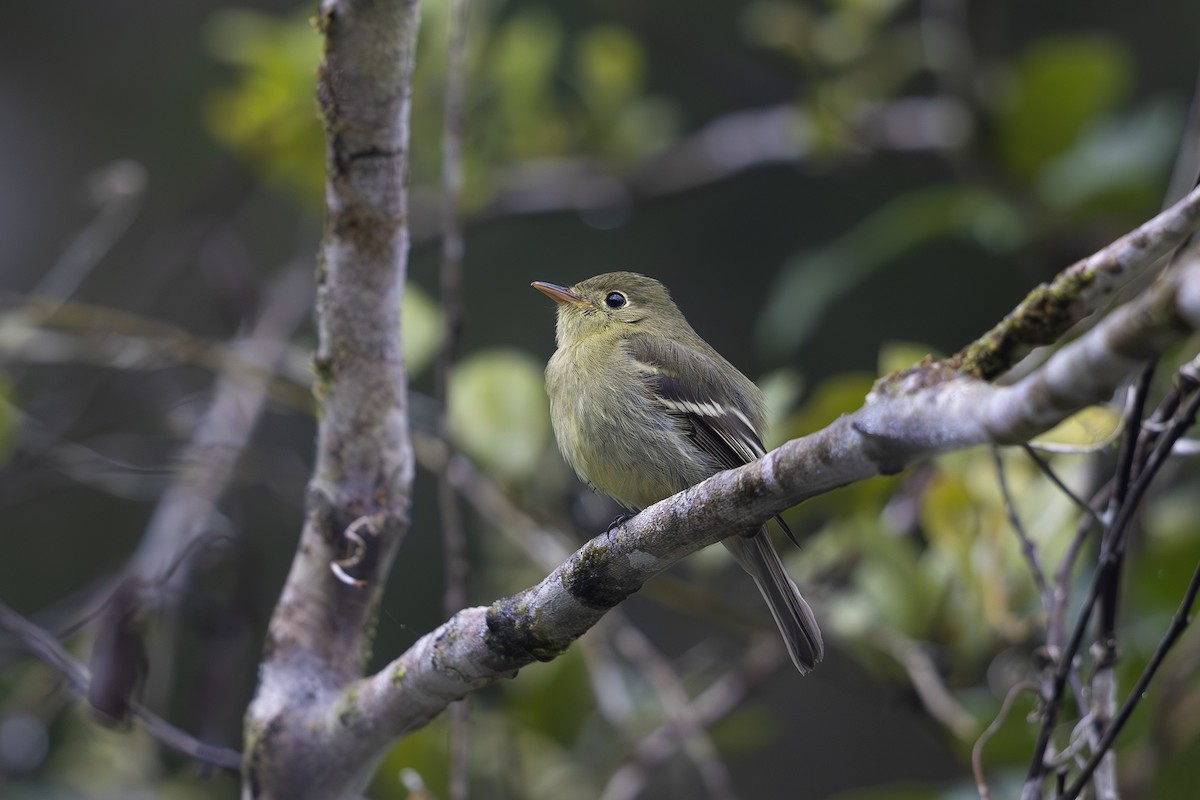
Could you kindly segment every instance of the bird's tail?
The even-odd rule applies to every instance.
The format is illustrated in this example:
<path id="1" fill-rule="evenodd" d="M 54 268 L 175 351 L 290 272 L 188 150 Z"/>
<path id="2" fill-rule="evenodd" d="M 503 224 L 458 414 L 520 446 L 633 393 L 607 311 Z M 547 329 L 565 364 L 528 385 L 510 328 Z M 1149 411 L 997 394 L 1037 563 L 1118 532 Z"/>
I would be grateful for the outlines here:
<path id="1" fill-rule="evenodd" d="M 767 531 L 764 527 L 752 536 L 732 536 L 722 541 L 741 566 L 751 575 L 767 603 L 781 633 L 791 659 L 802 675 L 808 672 L 823 659 L 824 649 L 822 637 L 814 614 L 785 569 L 771 542 Z"/>

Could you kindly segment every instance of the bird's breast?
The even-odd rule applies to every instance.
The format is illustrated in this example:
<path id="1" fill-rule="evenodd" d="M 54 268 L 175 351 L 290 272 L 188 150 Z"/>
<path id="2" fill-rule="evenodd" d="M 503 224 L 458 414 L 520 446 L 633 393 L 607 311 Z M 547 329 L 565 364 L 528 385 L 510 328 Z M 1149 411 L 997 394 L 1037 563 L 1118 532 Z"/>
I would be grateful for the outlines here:
<path id="1" fill-rule="evenodd" d="M 692 443 L 678 418 L 669 414 L 654 402 L 643 375 L 617 344 L 608 350 L 561 348 L 551 358 L 546 373 L 552 423 L 561 452 L 580 478 L 629 509 L 639 510 L 699 482 L 717 470 L 709 458 Z"/>

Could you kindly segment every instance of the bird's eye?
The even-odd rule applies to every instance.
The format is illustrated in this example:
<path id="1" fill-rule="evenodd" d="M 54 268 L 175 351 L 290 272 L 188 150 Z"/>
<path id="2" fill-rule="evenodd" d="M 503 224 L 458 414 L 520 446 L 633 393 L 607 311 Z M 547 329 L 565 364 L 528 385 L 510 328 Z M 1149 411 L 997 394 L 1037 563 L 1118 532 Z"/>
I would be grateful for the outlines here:
<path id="1" fill-rule="evenodd" d="M 615 309 L 623 307 L 627 304 L 627 299 L 621 292 L 611 292 L 605 296 L 605 302 L 608 307 Z"/>

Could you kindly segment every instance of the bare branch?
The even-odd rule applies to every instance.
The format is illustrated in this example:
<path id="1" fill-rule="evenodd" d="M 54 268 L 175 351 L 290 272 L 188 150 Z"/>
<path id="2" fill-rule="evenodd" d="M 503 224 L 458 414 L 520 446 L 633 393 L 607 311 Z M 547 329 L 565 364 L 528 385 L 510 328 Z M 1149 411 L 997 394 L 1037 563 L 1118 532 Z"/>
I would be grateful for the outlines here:
<path id="1" fill-rule="evenodd" d="M 967 740 L 977 729 L 975 718 L 954 696 L 943 680 L 934 659 L 920 644 L 892 628 L 880 625 L 873 628 L 871 638 L 904 669 L 913 688 L 929 715 L 960 739 Z"/>
<path id="2" fill-rule="evenodd" d="M 1009 520 L 1020 542 L 1022 550 L 1042 599 L 1043 607 L 1048 614 L 1053 606 L 1053 594 L 1047 582 L 1045 571 L 1038 556 L 1037 547 L 1026 531 L 1018 513 L 1014 499 L 1010 491 L 1003 461 L 999 448 L 992 447 L 992 451 L 994 463 L 996 467 L 998 481 Z"/>
<path id="3" fill-rule="evenodd" d="M 409 139 L 409 111 L 419 9 L 416 0 L 383 4 L 364 0 L 324 0 L 316 22 L 327 41 L 317 89 L 327 133 L 327 219 L 318 278 L 319 349 L 315 359 L 317 396 L 322 400 L 315 467 L 299 547 L 268 630 L 259 689 L 247 713 L 244 797 L 262 798 L 337 797 L 362 790 L 376 753 L 359 750 L 350 736 L 333 737 L 336 694 L 348 679 L 360 674 L 384 581 L 408 525 L 414 467 L 409 431 L 407 387 L 399 329 L 408 250 L 406 183 Z M 349 586 L 334 575 L 329 566 L 349 555 L 344 530 L 361 518 L 364 549 Z"/>
<path id="4" fill-rule="evenodd" d="M 1022 693 L 1027 692 L 1037 693 L 1039 687 L 1034 683 L 1027 681 L 1016 684 L 1010 688 L 1003 701 L 997 716 L 980 735 L 972 748 L 971 761 L 973 773 L 979 795 L 981 800 L 990 800 L 990 795 L 983 767 L 983 749 L 990 740 L 1005 722 L 1014 702 Z"/>
<path id="5" fill-rule="evenodd" d="M 212 403 L 180 457 L 180 472 L 160 501 L 129 566 L 128 576 L 147 582 L 158 580 L 173 568 L 175 583 L 185 582 L 187 569 L 174 569 L 180 555 L 189 549 L 194 538 L 206 532 L 216 503 L 234 475 L 237 460 L 246 445 L 263 408 L 276 363 L 286 354 L 289 340 L 311 307 L 311 280 L 306 273 L 290 266 L 269 290 L 263 312 L 245 337 L 235 342 L 230 349 L 250 369 L 231 376 L 220 375 L 214 387 Z"/>
<path id="6" fill-rule="evenodd" d="M 1046 697 L 1041 727 L 1022 794 L 1025 799 L 1040 797 L 1041 785 L 1046 770 L 1046 754 L 1061 702 L 1066 678 L 1079 651 L 1094 608 L 1109 584 L 1113 572 L 1121 562 L 1115 555 L 1124 548 L 1126 532 L 1135 512 L 1154 477 L 1170 455 L 1174 443 L 1195 421 L 1200 405 L 1200 358 L 1180 369 L 1180 380 L 1188 384 L 1192 396 L 1187 405 L 1173 414 L 1171 426 L 1157 441 L 1152 451 L 1148 452 L 1135 482 L 1105 532 L 1097 569 L 1069 640 L 1058 659 L 1050 694 Z M 1096 749 L 1095 753 L 1102 756 L 1104 751 Z"/>
<path id="7" fill-rule="evenodd" d="M 1149 684 L 1161 666 L 1168 652 L 1190 623 L 1192 607 L 1200 590 L 1200 565 L 1198 565 L 1185 592 L 1171 624 L 1126 700 L 1105 730 L 1103 735 L 1092 756 L 1063 796 L 1063 800 L 1072 800 L 1079 796 L 1092 774 L 1099 766 L 1105 756 L 1109 754 L 1112 745 L 1140 701 L 1145 697 Z"/>
<path id="8" fill-rule="evenodd" d="M 31 622 L 0 601 L 0 629 L 7 630 L 18 638 L 26 649 L 62 677 L 74 693 L 86 697 L 89 691 L 91 676 L 86 667 L 75 660 L 51 634 Z M 137 703 L 130 704 L 131 716 L 161 743 L 197 761 L 236 771 L 241 768 L 241 755 L 235 751 L 201 742 Z"/>
<path id="9" fill-rule="evenodd" d="M 786 653 L 780 640 L 771 636 L 764 637 L 748 651 L 741 663 L 708 686 L 689 704 L 689 713 L 695 724 L 706 728 L 714 724 L 737 707 L 754 687 L 776 672 L 785 663 Z M 601 800 L 632 800 L 644 785 L 647 774 L 676 751 L 683 738 L 691 734 L 691 727 L 674 718 L 649 733 L 636 744 L 630 760 L 614 772 L 601 794 Z"/>

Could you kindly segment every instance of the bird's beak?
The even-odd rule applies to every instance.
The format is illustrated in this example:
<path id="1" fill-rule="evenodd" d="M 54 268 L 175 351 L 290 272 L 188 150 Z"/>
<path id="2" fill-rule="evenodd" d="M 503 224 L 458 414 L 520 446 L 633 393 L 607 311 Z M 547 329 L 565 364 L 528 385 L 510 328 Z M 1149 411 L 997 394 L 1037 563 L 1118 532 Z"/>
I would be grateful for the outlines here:
<path id="1" fill-rule="evenodd" d="M 557 303 L 562 304 L 571 304 L 577 306 L 590 306 L 594 305 L 592 302 L 572 292 L 565 287 L 541 281 L 533 281 L 531 286 L 545 294 Z"/>

